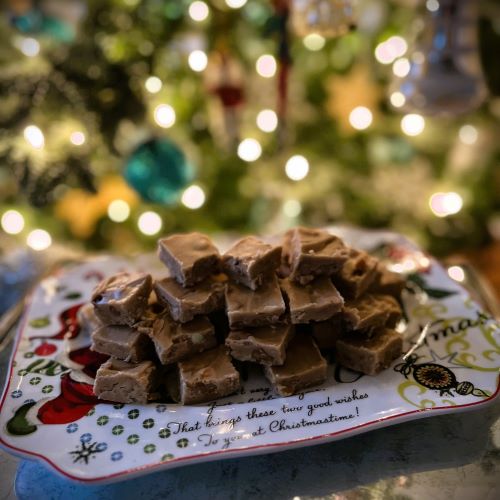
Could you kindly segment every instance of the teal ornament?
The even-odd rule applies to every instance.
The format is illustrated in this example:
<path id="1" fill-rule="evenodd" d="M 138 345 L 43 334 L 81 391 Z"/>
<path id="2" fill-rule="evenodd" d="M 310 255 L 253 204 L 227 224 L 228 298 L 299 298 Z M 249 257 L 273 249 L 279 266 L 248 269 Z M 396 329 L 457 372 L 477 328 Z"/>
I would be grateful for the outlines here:
<path id="1" fill-rule="evenodd" d="M 170 140 L 163 138 L 151 139 L 137 147 L 131 154 L 126 162 L 124 170 L 124 176 L 127 182 L 134 190 L 138 192 L 144 201 L 168 205 L 174 204 L 178 201 L 181 192 L 192 179 L 193 169 L 180 148 Z"/>

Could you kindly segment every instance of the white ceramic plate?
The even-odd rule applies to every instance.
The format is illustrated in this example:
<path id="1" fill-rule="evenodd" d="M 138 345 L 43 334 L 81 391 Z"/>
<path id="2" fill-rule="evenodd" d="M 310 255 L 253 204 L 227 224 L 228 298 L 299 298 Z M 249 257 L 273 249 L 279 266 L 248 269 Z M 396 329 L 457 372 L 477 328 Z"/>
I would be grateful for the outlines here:
<path id="1" fill-rule="evenodd" d="M 196 462 L 278 451 L 292 447 L 318 444 L 400 422 L 437 414 L 472 409 L 492 401 L 499 392 L 500 330 L 498 323 L 478 307 L 461 287 L 451 280 L 440 266 L 404 238 L 393 233 L 335 229 L 350 244 L 375 251 L 395 270 L 410 273 L 412 286 L 404 292 L 404 306 L 408 321 L 403 333 L 408 350 L 421 340 L 408 360 L 398 359 L 392 367 L 375 377 L 363 376 L 332 365 L 327 382 L 314 390 L 288 398 L 275 397 L 269 385 L 259 372 L 249 373 L 241 393 L 209 405 L 181 406 L 172 404 L 112 405 L 98 402 L 92 392 L 93 375 L 102 358 L 89 350 L 89 338 L 80 332 L 75 315 L 79 306 L 89 299 L 92 288 L 102 277 L 122 269 L 149 269 L 161 276 L 161 267 L 145 258 L 130 262 L 114 258 L 97 259 L 63 270 L 42 282 L 34 292 L 20 328 L 11 364 L 9 379 L 0 406 L 0 443 L 16 454 L 44 461 L 68 478 L 88 482 L 111 481 Z M 427 323 L 425 339 L 420 333 Z"/>

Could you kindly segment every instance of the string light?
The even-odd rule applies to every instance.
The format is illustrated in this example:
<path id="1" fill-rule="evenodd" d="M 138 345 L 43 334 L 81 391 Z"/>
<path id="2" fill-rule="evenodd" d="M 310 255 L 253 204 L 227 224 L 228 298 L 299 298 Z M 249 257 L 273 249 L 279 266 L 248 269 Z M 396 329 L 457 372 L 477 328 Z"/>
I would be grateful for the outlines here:
<path id="1" fill-rule="evenodd" d="M 175 124 L 176 118 L 175 109 L 174 111 L 173 107 L 167 104 L 160 104 L 155 108 L 154 113 L 154 120 L 160 127 L 165 128 L 169 128 Z"/>
<path id="2" fill-rule="evenodd" d="M 24 218 L 21 213 L 15 210 L 7 210 L 2 216 L 1 220 L 1 224 L 2 228 L 6 233 L 11 234 L 18 234 L 24 229 L 25 223 Z"/>
<path id="3" fill-rule="evenodd" d="M 301 204 L 298 200 L 292 199 L 285 201 L 282 208 L 284 214 L 288 217 L 293 218 L 294 218 L 301 214 L 302 208 Z"/>
<path id="4" fill-rule="evenodd" d="M 477 128 L 471 125 L 467 124 L 461 127 L 459 131 L 459 138 L 463 143 L 468 145 L 472 145 L 476 143 L 478 138 L 478 133 Z"/>
<path id="5" fill-rule="evenodd" d="M 155 235 L 161 230 L 162 226 L 162 219 L 156 212 L 148 211 L 141 214 L 138 220 L 138 227 L 141 232 L 146 235 Z"/>
<path id="6" fill-rule="evenodd" d="M 40 44 L 36 39 L 32 38 L 24 38 L 21 42 L 19 48 L 23 54 L 29 57 L 34 57 L 38 55 L 40 51 Z"/>
<path id="7" fill-rule="evenodd" d="M 35 229 L 30 232 L 27 237 L 27 245 L 36 251 L 41 251 L 47 249 L 52 243 L 52 239 L 49 233 L 42 229 Z"/>
<path id="8" fill-rule="evenodd" d="M 465 273 L 462 267 L 456 265 L 448 267 L 447 272 L 450 277 L 454 280 L 458 282 L 463 282 L 465 279 Z"/>
<path id="9" fill-rule="evenodd" d="M 324 47 L 326 42 L 324 37 L 316 33 L 311 33 L 303 38 L 303 43 L 305 47 L 309 50 L 314 51 L 319 51 Z"/>
<path id="10" fill-rule="evenodd" d="M 458 213 L 462 209 L 463 205 L 463 199 L 458 193 L 454 192 L 437 192 L 432 194 L 429 200 L 429 206 L 433 213 L 438 217 L 446 217 Z"/>
<path id="11" fill-rule="evenodd" d="M 85 134 L 83 132 L 79 131 L 75 131 L 71 133 L 70 137 L 70 141 L 73 145 L 78 146 L 80 146 L 84 144 L 86 140 Z"/>
<path id="12" fill-rule="evenodd" d="M 272 55 L 268 54 L 264 54 L 257 59 L 256 66 L 257 73 L 261 76 L 266 78 L 270 78 L 274 76 L 276 72 L 277 68 L 277 64 L 276 60 Z"/>
<path id="13" fill-rule="evenodd" d="M 205 194 L 203 190 L 200 186 L 196 185 L 191 185 L 184 191 L 182 195 L 181 202 L 188 208 L 193 209 L 197 209 L 201 207 L 205 202 L 206 198 Z"/>
<path id="14" fill-rule="evenodd" d="M 397 108 L 403 107 L 406 102 L 406 98 L 401 92 L 397 91 L 393 92 L 390 96 L 390 101 L 393 106 Z"/>
<path id="15" fill-rule="evenodd" d="M 373 120 L 373 116 L 371 111 L 367 108 L 363 106 L 358 106 L 352 110 L 349 116 L 349 121 L 352 127 L 358 130 L 364 130 L 368 128 L 371 124 Z"/>
<path id="16" fill-rule="evenodd" d="M 439 8 L 440 6 L 438 0 L 427 0 L 426 3 L 426 8 L 431 12 L 435 12 L 440 9 Z"/>
<path id="17" fill-rule="evenodd" d="M 225 0 L 227 5 L 231 8 L 236 9 L 243 7 L 247 2 L 247 0 Z"/>
<path id="18" fill-rule="evenodd" d="M 237 153 L 240 158 L 245 161 L 250 162 L 257 160 L 261 156 L 262 152 L 262 148 L 260 144 L 256 139 L 251 138 L 247 138 L 240 142 L 237 151 Z"/>
<path id="19" fill-rule="evenodd" d="M 393 65 L 392 70 L 395 76 L 403 78 L 403 77 L 407 76 L 410 71 L 410 63 L 408 59 L 406 58 L 400 58 L 395 61 Z"/>
<path id="20" fill-rule="evenodd" d="M 278 118 L 276 113 L 272 110 L 268 109 L 264 109 L 258 113 L 256 120 L 257 125 L 259 129 L 265 132 L 272 132 L 277 129 L 278 123 Z"/>
<path id="21" fill-rule="evenodd" d="M 188 63 L 190 67 L 193 71 L 200 72 L 206 69 L 208 63 L 208 59 L 206 53 L 201 50 L 194 50 L 189 54 L 188 59 Z"/>
<path id="22" fill-rule="evenodd" d="M 33 148 L 38 149 L 42 149 L 45 143 L 45 139 L 41 129 L 34 125 L 28 125 L 24 130 L 24 138 Z"/>
<path id="23" fill-rule="evenodd" d="M 291 180 L 298 181 L 304 179 L 307 175 L 309 171 L 309 162 L 304 156 L 300 155 L 293 155 L 287 162 L 285 166 L 285 170 L 286 174 Z"/>
<path id="24" fill-rule="evenodd" d="M 108 217 L 114 222 L 118 223 L 123 222 L 129 218 L 130 212 L 130 208 L 129 204 L 125 201 L 121 199 L 116 199 L 109 204 L 107 209 Z"/>
<path id="25" fill-rule="evenodd" d="M 194 21 L 199 22 L 206 20 L 209 14 L 209 10 L 208 6 L 205 2 L 201 1 L 194 1 L 189 7 L 188 11 L 189 15 Z"/>
<path id="26" fill-rule="evenodd" d="M 145 87 L 148 92 L 153 94 L 157 93 L 161 90 L 162 86 L 162 82 L 159 77 L 153 76 L 151 76 L 146 79 L 145 83 Z"/>
<path id="27" fill-rule="evenodd" d="M 407 43 L 402 37 L 398 36 L 392 36 L 387 40 L 378 44 L 375 50 L 375 59 L 382 64 L 390 64 L 394 62 L 397 58 L 403 56 L 408 49 Z"/>
<path id="28" fill-rule="evenodd" d="M 423 132 L 425 125 L 425 120 L 421 115 L 417 114 L 407 114 L 402 118 L 401 123 L 401 128 L 404 133 L 409 136 L 416 136 Z"/>

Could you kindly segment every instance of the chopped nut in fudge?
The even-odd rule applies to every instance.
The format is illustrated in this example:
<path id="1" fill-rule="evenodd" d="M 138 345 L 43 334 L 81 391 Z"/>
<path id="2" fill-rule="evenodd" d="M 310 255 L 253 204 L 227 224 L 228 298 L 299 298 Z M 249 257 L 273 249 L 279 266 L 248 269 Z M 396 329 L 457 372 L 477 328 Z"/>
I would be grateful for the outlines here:
<path id="1" fill-rule="evenodd" d="M 317 345 L 320 349 L 329 350 L 335 348 L 336 342 L 343 332 L 343 321 L 342 314 L 338 314 L 326 321 L 312 322 L 311 325 L 311 333 Z"/>
<path id="2" fill-rule="evenodd" d="M 142 316 L 148 305 L 148 301 L 152 288 L 152 278 L 150 274 L 139 274 L 131 275 L 127 273 L 121 273 L 110 277 L 101 282 L 94 290 L 91 299 L 96 315 L 103 324 L 108 325 L 132 325 Z"/>
<path id="3" fill-rule="evenodd" d="M 94 393 L 99 399 L 121 403 L 131 403 L 146 404 L 155 386 L 155 379 L 156 369 L 154 364 L 150 361 L 144 361 L 138 364 L 130 363 L 116 359 L 111 358 L 98 369 L 94 385 Z"/>
<path id="4" fill-rule="evenodd" d="M 288 279 L 284 279 L 280 281 L 281 288 L 287 298 L 291 321 L 294 324 L 307 323 L 311 321 L 322 321 L 330 318 L 342 310 L 344 301 L 328 276 L 322 276 L 305 285 L 301 285 Z"/>
<path id="5" fill-rule="evenodd" d="M 224 306 L 224 291 L 225 287 L 224 283 L 215 280 L 210 277 L 199 283 L 194 287 L 186 288 L 181 286 L 174 278 L 165 278 L 154 283 L 154 288 L 159 301 L 167 306 L 173 319 L 182 322 L 187 322 L 199 315 L 205 315 L 223 308 Z"/>
<path id="6" fill-rule="evenodd" d="M 231 356 L 235 359 L 242 361 L 249 361 L 265 365 L 282 365 L 285 360 L 287 346 L 294 333 L 294 326 L 289 324 L 283 324 L 279 325 L 269 325 L 262 327 L 231 331 L 225 341 L 226 346 L 230 349 Z"/>
<path id="7" fill-rule="evenodd" d="M 280 264 L 281 258 L 281 247 L 267 244 L 253 236 L 248 236 L 236 242 L 230 249 L 226 251 L 222 258 L 222 270 L 234 281 L 255 290 L 271 275 L 274 274 Z"/>
<path id="8" fill-rule="evenodd" d="M 264 366 L 264 372 L 269 381 L 273 384 L 274 388 L 279 395 L 284 396 L 290 396 L 310 387 L 321 384 L 326 380 L 327 374 L 327 362 L 322 356 L 317 346 L 311 336 L 304 334 L 297 334 L 291 340 L 288 345 L 285 363 L 281 366 Z"/>
<path id="9" fill-rule="evenodd" d="M 336 344 L 336 361 L 346 368 L 369 375 L 374 375 L 389 367 L 393 361 L 397 359 L 402 353 L 402 336 L 393 330 L 389 329 L 382 329 L 369 339 L 364 336 L 359 334 L 345 334 L 340 337 Z"/>
<path id="10" fill-rule="evenodd" d="M 192 286 L 204 280 L 218 271 L 220 260 L 220 256 L 218 250 L 208 237 L 198 232 L 173 235 L 159 240 L 158 245 L 158 255 L 160 259 L 167 267 L 170 271 L 171 275 L 184 287 Z"/>
<path id="11" fill-rule="evenodd" d="M 154 344 L 157 355 L 161 363 L 165 365 L 174 363 L 192 355 L 214 347 L 217 343 L 213 326 L 209 320 L 205 317 L 198 317 L 186 323 L 181 323 L 175 322 L 168 314 L 164 314 L 155 321 L 150 337 Z"/>
<path id="12" fill-rule="evenodd" d="M 194 404 L 206 402 L 232 394 L 240 388 L 240 379 L 238 371 L 235 369 L 227 352 L 225 346 L 219 346 L 217 347 L 193 356 L 186 360 L 178 363 L 179 375 L 179 399 L 184 404 Z"/>

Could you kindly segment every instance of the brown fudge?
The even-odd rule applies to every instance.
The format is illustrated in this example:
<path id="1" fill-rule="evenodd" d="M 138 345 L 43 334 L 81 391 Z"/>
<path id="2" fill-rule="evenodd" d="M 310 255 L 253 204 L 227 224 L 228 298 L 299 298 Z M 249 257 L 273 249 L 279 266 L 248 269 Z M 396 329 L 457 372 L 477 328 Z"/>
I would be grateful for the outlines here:
<path id="1" fill-rule="evenodd" d="M 104 280 L 94 289 L 91 300 L 94 306 L 96 315 L 103 324 L 120 325 L 132 325 L 142 316 L 148 305 L 148 301 L 152 288 L 152 279 L 150 274 L 140 274 L 130 275 L 127 273 L 120 273 Z"/>
<path id="2" fill-rule="evenodd" d="M 377 268 L 378 273 L 370 289 L 371 292 L 389 295 L 399 299 L 406 283 L 405 277 L 403 275 L 389 271 L 381 262 Z"/>
<path id="3" fill-rule="evenodd" d="M 154 288 L 159 301 L 165 304 L 168 308 L 173 319 L 183 323 L 192 320 L 195 316 L 208 314 L 224 307 L 224 284 L 213 279 L 209 278 L 191 288 L 184 288 L 173 278 L 165 278 L 154 283 Z"/>
<path id="4" fill-rule="evenodd" d="M 81 329 L 84 334 L 89 335 L 94 331 L 99 328 L 102 324 L 101 322 L 95 313 L 93 304 L 87 303 L 78 309 L 77 314 L 77 318 Z"/>
<path id="5" fill-rule="evenodd" d="M 283 253 L 285 261 L 290 268 L 290 279 L 305 284 L 313 280 L 316 276 L 323 275 L 331 275 L 338 271 L 349 257 L 349 250 L 344 244 L 341 239 L 326 232 L 321 230 L 298 227 L 293 229 L 286 233 L 283 245 Z"/>
<path id="6" fill-rule="evenodd" d="M 376 294 L 366 294 L 358 299 L 345 302 L 343 313 L 345 323 L 348 329 L 357 330 L 369 331 L 386 325 L 389 318 L 389 314 L 387 296 Z"/>
<path id="7" fill-rule="evenodd" d="M 280 264 L 281 258 L 281 247 L 269 245 L 258 239 L 252 236 L 248 236 L 237 241 L 222 257 L 222 267 L 224 272 L 234 281 L 255 290 L 272 274 L 274 273 Z"/>
<path id="8" fill-rule="evenodd" d="M 174 363 L 192 355 L 214 347 L 217 343 L 213 326 L 209 320 L 205 317 L 198 317 L 191 321 L 186 323 L 178 323 L 174 321 L 166 313 L 159 318 L 155 322 L 150 336 L 154 344 L 157 355 L 160 361 L 164 365 Z"/>
<path id="9" fill-rule="evenodd" d="M 301 285 L 288 279 L 280 280 L 281 287 L 287 299 L 292 324 L 307 323 L 311 321 L 320 321 L 329 319 L 341 310 L 344 302 L 338 291 L 332 283 L 329 277 L 322 276 L 305 285 Z"/>
<path id="10" fill-rule="evenodd" d="M 253 327 L 262 326 L 279 322 L 286 309 L 285 305 L 276 276 L 273 276 L 261 285 L 258 290 L 254 291 L 242 285 L 229 282 L 226 288 L 226 306 L 230 327 L 234 329 L 248 326 Z"/>
<path id="11" fill-rule="evenodd" d="M 333 282 L 344 298 L 349 299 L 355 299 L 361 296 L 367 290 L 378 274 L 377 268 L 378 260 L 365 252 L 356 250 L 351 248 L 349 258 L 340 269 L 332 278 Z"/>
<path id="12" fill-rule="evenodd" d="M 343 322 L 341 314 L 338 314 L 326 321 L 316 322 L 311 322 L 311 333 L 316 343 L 320 349 L 334 349 L 336 342 L 343 332 Z"/>
<path id="13" fill-rule="evenodd" d="M 167 267 L 170 271 L 173 277 L 183 286 L 191 286 L 202 281 L 218 270 L 220 258 L 218 250 L 208 237 L 197 232 L 173 235 L 158 241 L 158 255 L 160 259 Z"/>
<path id="14" fill-rule="evenodd" d="M 402 310 L 397 300 L 393 296 L 389 295 L 385 295 L 377 294 L 378 300 L 385 302 L 385 308 L 388 314 L 388 317 L 386 322 L 386 326 L 393 329 L 402 318 Z"/>
<path id="15" fill-rule="evenodd" d="M 285 362 L 286 348 L 294 333 L 294 329 L 293 325 L 287 324 L 281 325 L 270 325 L 258 328 L 243 330 L 235 330 L 231 331 L 225 342 L 229 349 L 233 358 L 242 361 L 250 361 L 265 365 L 281 365 Z"/>
<path id="16" fill-rule="evenodd" d="M 122 325 L 107 325 L 101 327 L 93 332 L 91 336 L 92 340 L 92 350 L 128 362 L 137 363 L 151 357 L 152 352 L 151 343 L 148 336 L 131 327 Z"/>
<path id="17" fill-rule="evenodd" d="M 367 338 L 362 335 L 345 334 L 336 342 L 336 360 L 344 367 L 369 375 L 375 375 L 384 369 L 389 367 L 393 361 L 401 355 L 403 343 L 401 335 L 390 329 L 383 329 L 371 338 Z"/>
<path id="18" fill-rule="evenodd" d="M 145 361 L 135 364 L 111 358 L 98 369 L 94 385 L 94 393 L 99 399 L 121 403 L 131 403 L 146 404 L 151 393 L 154 388 L 154 379 L 156 371 L 155 365 L 150 361 Z"/>
<path id="19" fill-rule="evenodd" d="M 231 362 L 230 356 L 228 355 L 224 346 L 219 346 L 215 348 L 196 355 L 187 360 L 178 363 L 180 388 L 179 395 L 180 401 L 184 404 L 195 404 L 209 401 L 229 395 L 237 391 L 240 386 L 240 379 L 239 374 Z"/>
<path id="20" fill-rule="evenodd" d="M 322 356 L 317 346 L 314 341 L 309 335 L 302 334 L 298 334 L 293 337 L 288 346 L 286 353 L 286 358 L 285 363 L 281 366 L 264 366 L 264 372 L 266 376 L 273 385 L 277 393 L 282 396 L 289 396 L 297 393 L 309 387 L 323 383 L 326 379 L 327 375 L 327 362 Z"/>

